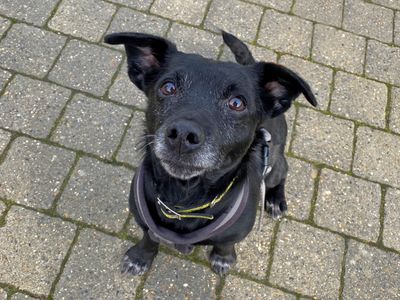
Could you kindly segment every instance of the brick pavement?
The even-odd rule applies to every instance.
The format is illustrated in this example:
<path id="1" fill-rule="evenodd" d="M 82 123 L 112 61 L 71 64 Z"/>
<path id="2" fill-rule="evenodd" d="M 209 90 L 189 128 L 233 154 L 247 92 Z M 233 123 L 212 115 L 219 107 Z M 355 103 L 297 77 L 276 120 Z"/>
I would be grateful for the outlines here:
<path id="1" fill-rule="evenodd" d="M 331 299 L 400 299 L 400 0 L 201 0 L 195 1 L 171 0 L 0 0 L 0 299 Z M 227 277 L 221 280 L 211 272 L 206 259 L 206 249 L 198 248 L 191 256 L 183 256 L 163 247 L 150 272 L 142 277 L 120 276 L 118 265 L 123 252 L 142 235 L 127 211 L 127 197 L 131 177 L 141 157 L 136 151 L 147 99 L 128 81 L 123 47 L 105 45 L 101 40 L 106 33 L 118 31 L 142 31 L 169 37 L 183 50 L 196 52 L 211 58 L 231 60 L 232 56 L 223 45 L 218 28 L 228 30 L 245 41 L 258 59 L 278 62 L 294 69 L 307 79 L 313 87 L 320 105 L 314 110 L 300 98 L 286 115 L 290 125 L 287 152 L 290 169 L 287 190 L 289 215 L 278 222 L 265 218 L 261 233 L 255 231 L 238 246 L 239 263 Z"/>

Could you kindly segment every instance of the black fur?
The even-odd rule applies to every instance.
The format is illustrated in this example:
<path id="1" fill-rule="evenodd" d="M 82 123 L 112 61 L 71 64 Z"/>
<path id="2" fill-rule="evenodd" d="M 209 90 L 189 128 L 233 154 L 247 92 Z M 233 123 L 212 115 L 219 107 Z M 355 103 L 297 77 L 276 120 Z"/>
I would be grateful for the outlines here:
<path id="1" fill-rule="evenodd" d="M 287 127 L 283 113 L 289 108 L 293 101 L 301 92 L 313 106 L 317 103 L 307 83 L 291 70 L 273 63 L 256 62 L 245 44 L 230 34 L 223 32 L 223 38 L 234 54 L 239 64 L 228 62 L 220 62 L 204 58 L 198 55 L 179 52 L 174 44 L 160 37 L 137 33 L 117 33 L 106 36 L 105 41 L 111 44 L 124 44 L 127 55 L 129 76 L 133 83 L 148 96 L 148 108 L 146 112 L 146 131 L 144 137 L 145 153 L 144 160 L 146 201 L 156 221 L 166 227 L 180 233 L 189 233 L 207 224 L 208 220 L 196 219 L 171 220 L 163 216 L 156 207 L 156 197 L 160 196 L 167 205 L 187 207 L 197 206 L 210 201 L 222 192 L 234 177 L 238 178 L 236 186 L 249 177 L 250 187 L 250 199 L 243 213 L 235 224 L 223 233 L 200 243 L 214 246 L 209 258 L 214 271 L 221 275 L 225 274 L 236 260 L 234 245 L 246 237 L 252 228 L 255 220 L 259 199 L 262 176 L 261 145 L 256 129 L 264 127 L 271 133 L 270 158 L 272 170 L 265 180 L 267 209 L 273 217 L 278 217 L 287 210 L 284 192 L 284 184 L 288 168 L 284 155 Z M 123 271 L 133 274 L 141 274 L 148 270 L 157 252 L 158 244 L 150 239 L 146 225 L 138 214 L 132 189 L 129 202 L 131 211 L 144 232 L 144 239 L 127 252 L 123 264 Z M 203 211 L 217 217 L 225 211 L 230 203 L 222 200 L 219 204 Z M 243 111 L 233 110 L 228 104 L 233 97 L 236 104 L 247 104 Z"/>

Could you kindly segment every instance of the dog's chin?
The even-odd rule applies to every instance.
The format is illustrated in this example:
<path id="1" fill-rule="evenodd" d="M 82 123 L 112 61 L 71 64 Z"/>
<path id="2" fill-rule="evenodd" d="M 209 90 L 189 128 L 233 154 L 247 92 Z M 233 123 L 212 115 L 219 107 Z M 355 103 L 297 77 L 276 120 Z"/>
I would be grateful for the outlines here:
<path id="1" fill-rule="evenodd" d="M 174 163 L 170 162 L 162 161 L 163 160 L 160 161 L 162 166 L 169 175 L 175 178 L 182 180 L 187 180 L 203 175 L 206 171 L 206 169 L 185 165 L 178 165 Z"/>

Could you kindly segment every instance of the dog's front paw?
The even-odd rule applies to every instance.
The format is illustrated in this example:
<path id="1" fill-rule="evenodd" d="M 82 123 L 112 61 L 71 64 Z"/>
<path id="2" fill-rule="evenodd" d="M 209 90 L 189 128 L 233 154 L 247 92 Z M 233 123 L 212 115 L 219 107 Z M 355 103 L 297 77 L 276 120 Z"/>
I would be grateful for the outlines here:
<path id="1" fill-rule="evenodd" d="M 275 220 L 280 218 L 280 217 L 285 215 L 287 211 L 287 205 L 285 200 L 283 199 L 279 200 L 281 201 L 277 201 L 274 199 L 267 199 L 265 208 L 267 212 L 271 217 L 271 218 Z"/>
<path id="2" fill-rule="evenodd" d="M 142 275 L 148 271 L 150 266 L 149 264 L 142 260 L 137 258 L 131 259 L 128 255 L 124 255 L 121 265 L 121 273 L 123 274 L 138 275 Z"/>
<path id="3" fill-rule="evenodd" d="M 213 271 L 222 277 L 222 276 L 226 275 L 231 268 L 236 262 L 236 259 L 234 255 L 232 255 L 222 256 L 213 252 L 211 252 L 210 257 L 210 263 Z"/>

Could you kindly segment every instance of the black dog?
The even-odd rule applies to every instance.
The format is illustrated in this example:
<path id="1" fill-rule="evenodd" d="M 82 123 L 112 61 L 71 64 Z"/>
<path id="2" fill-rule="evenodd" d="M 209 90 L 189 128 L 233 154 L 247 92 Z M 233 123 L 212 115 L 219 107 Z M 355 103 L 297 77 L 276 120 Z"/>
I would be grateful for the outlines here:
<path id="1" fill-rule="evenodd" d="M 182 53 L 169 40 L 146 34 L 125 32 L 112 34 L 105 37 L 105 42 L 112 44 L 124 44 L 127 55 L 129 79 L 148 96 L 148 105 L 146 116 L 145 156 L 133 179 L 129 202 L 131 211 L 144 233 L 142 240 L 128 250 L 123 261 L 123 271 L 137 275 L 147 271 L 158 251 L 159 242 L 170 244 L 183 253 L 187 253 L 196 245 L 213 245 L 210 257 L 211 266 L 216 273 L 224 275 L 236 261 L 234 245 L 246 237 L 255 223 L 256 211 L 261 197 L 265 197 L 265 207 L 273 217 L 278 217 L 287 210 L 284 188 L 288 167 L 284 155 L 287 127 L 283 113 L 291 106 L 292 101 L 302 93 L 313 106 L 317 103 L 308 84 L 293 71 L 274 63 L 256 62 L 245 44 L 230 34 L 223 32 L 223 39 L 234 54 L 238 63 L 213 61 L 198 55 Z M 267 143 L 267 130 L 271 133 L 272 141 Z M 260 193 L 260 186 L 265 185 L 267 193 Z M 264 178 L 267 168 L 272 171 Z"/>

